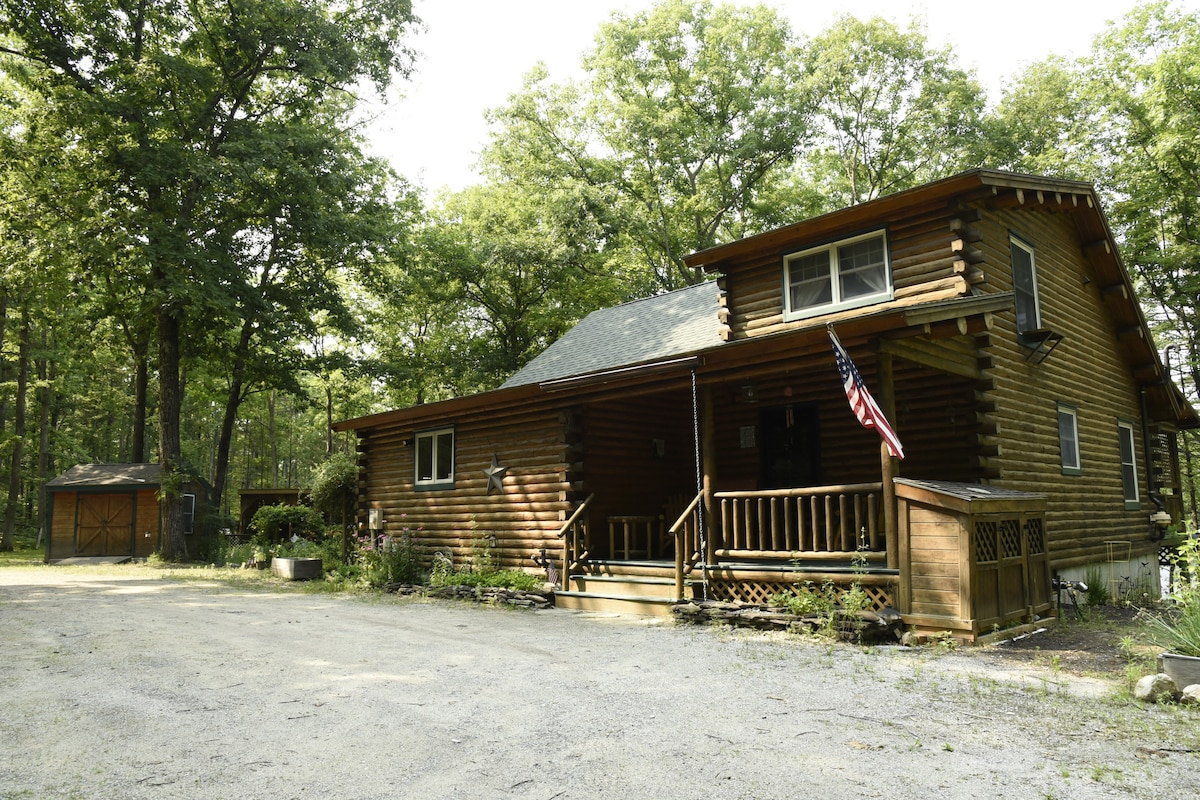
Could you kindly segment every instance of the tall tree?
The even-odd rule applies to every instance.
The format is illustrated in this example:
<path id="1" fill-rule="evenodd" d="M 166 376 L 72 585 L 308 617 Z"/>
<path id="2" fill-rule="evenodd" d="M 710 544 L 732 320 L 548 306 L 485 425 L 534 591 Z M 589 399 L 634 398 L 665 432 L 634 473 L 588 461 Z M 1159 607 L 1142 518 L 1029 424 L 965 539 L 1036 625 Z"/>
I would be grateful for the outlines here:
<path id="1" fill-rule="evenodd" d="M 589 77 L 585 86 L 551 84 L 543 68 L 530 74 L 524 90 L 490 117 L 499 129 L 483 160 L 493 173 L 533 185 L 569 187 L 601 218 L 629 252 L 628 262 L 650 265 L 647 286 L 668 289 L 700 281 L 703 275 L 683 265 L 686 254 L 762 229 L 756 203 L 782 176 L 810 137 L 811 102 L 801 79 L 802 54 L 783 18 L 766 6 L 739 7 L 684 0 L 664 0 L 645 12 L 615 15 L 598 33 L 594 50 L 583 61 Z"/>
<path id="2" fill-rule="evenodd" d="M 806 154 L 806 172 L 820 185 L 831 209 L 856 204 L 968 168 L 972 149 L 981 134 L 985 94 L 973 74 L 959 67 L 950 48 L 932 49 L 919 22 L 914 19 L 906 31 L 879 17 L 865 21 L 844 15 L 811 42 L 807 55 L 806 79 L 810 91 L 820 99 L 817 114 L 819 143 Z"/>
<path id="3" fill-rule="evenodd" d="M 1093 132 L 1103 123 L 1091 93 L 1083 63 L 1054 56 L 1027 66 L 1008 83 L 995 109 L 984 120 L 985 135 L 978 140 L 976 161 L 993 167 L 1033 174 L 1080 180 L 1096 180 L 1100 174 L 1101 154 L 1096 150 Z"/>
<path id="4" fill-rule="evenodd" d="M 1102 179 L 1108 193 L 1110 214 L 1125 260 L 1140 280 L 1142 290 L 1153 300 L 1152 318 L 1159 323 L 1160 334 L 1183 349 L 1191 375 L 1193 397 L 1200 395 L 1200 175 L 1200 14 L 1182 13 L 1162 2 L 1139 7 L 1097 40 L 1087 68 L 1088 88 L 1103 118 L 1092 134 L 1095 149 L 1110 156 L 1104 160 Z"/>
<path id="5" fill-rule="evenodd" d="M 68 164 L 89 191 L 71 198 L 85 233 L 108 246 L 121 263 L 134 265 L 147 288 L 147 302 L 154 315 L 157 346 L 160 462 L 164 470 L 163 555 L 171 559 L 185 555 L 182 504 L 176 488 L 182 471 L 180 417 L 183 398 L 181 371 L 187 326 L 207 318 L 220 319 L 231 301 L 228 287 L 240 285 L 241 265 L 227 248 L 239 209 L 229 199 L 256 176 L 254 167 L 265 147 L 289 156 L 275 138 L 291 126 L 306 127 L 309 116 L 343 100 L 360 80 L 369 79 L 381 87 L 409 63 L 399 41 L 412 18 L 409 0 L 329 2 L 292 0 L 145 0 L 132 4 L 116 0 L 3 0 L 0 4 L 0 33 L 12 39 L 0 49 L 26 90 L 44 101 L 44 136 L 56 140 L 72 156 Z"/>

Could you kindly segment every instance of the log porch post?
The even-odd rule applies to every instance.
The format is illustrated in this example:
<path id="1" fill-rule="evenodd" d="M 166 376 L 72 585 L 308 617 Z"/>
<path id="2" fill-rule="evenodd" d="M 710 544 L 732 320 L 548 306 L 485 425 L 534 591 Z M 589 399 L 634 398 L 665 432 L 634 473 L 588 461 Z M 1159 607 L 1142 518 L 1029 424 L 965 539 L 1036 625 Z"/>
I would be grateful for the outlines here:
<path id="1" fill-rule="evenodd" d="M 717 515 L 714 511 L 714 496 L 717 468 L 717 456 L 715 426 L 715 412 L 713 405 L 711 387 L 705 386 L 702 391 L 702 422 L 701 427 L 702 449 L 702 483 L 704 512 L 707 529 L 705 563 L 710 564 L 716 563 L 715 554 L 717 540 L 721 537 L 721 525 Z"/>
<path id="2" fill-rule="evenodd" d="M 889 569 L 897 569 L 899 565 L 899 551 L 897 517 L 897 505 L 894 481 L 897 473 L 898 459 L 891 456 L 886 443 L 880 442 L 882 488 L 887 565 Z M 885 353 L 878 353 L 878 373 L 883 403 L 883 411 L 890 424 L 896 429 L 896 411 L 892 355 Z M 901 575 L 902 585 L 906 580 L 906 576 Z"/>

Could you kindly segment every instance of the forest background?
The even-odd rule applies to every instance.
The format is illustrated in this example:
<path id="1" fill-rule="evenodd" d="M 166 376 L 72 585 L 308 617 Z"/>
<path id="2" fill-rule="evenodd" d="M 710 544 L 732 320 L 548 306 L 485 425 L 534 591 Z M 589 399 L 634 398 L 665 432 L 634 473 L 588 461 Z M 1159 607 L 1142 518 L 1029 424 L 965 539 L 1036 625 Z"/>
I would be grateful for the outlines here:
<path id="1" fill-rule="evenodd" d="M 77 463 L 159 461 L 169 477 L 193 472 L 210 483 L 215 517 L 236 515 L 237 488 L 309 486 L 315 471 L 352 467 L 354 442 L 331 433 L 332 420 L 494 388 L 591 310 L 702 281 L 681 259 L 694 251 L 981 166 L 1094 182 L 1169 366 L 1192 399 L 1200 385 L 1200 17 L 1169 1 L 1138 6 L 1096 40 L 1083 58 L 1050 57 L 1022 68 L 992 98 L 951 48 L 932 45 L 922 22 L 840 17 L 817 36 L 801 36 L 772 7 L 664 0 L 643 11 L 614 13 L 600 28 L 576 78 L 564 81 L 537 64 L 506 103 L 487 112 L 490 133 L 475 186 L 431 195 L 368 154 L 359 103 L 410 77 L 418 64 L 410 46 L 417 21 L 408 0 L 0 0 L 0 550 L 37 536 L 46 480 Z M 182 553 L 182 507 L 165 493 L 163 555 Z"/>

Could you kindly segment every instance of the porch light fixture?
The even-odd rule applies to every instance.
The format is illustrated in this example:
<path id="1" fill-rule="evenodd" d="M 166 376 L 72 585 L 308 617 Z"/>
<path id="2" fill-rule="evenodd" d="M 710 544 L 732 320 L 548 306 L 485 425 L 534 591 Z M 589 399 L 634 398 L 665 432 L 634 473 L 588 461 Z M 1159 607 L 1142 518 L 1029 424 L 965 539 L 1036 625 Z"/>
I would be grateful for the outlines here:
<path id="1" fill-rule="evenodd" d="M 755 384 L 744 384 L 738 388 L 739 390 L 738 398 L 740 402 L 749 403 L 753 403 L 757 402 L 757 396 Z"/>

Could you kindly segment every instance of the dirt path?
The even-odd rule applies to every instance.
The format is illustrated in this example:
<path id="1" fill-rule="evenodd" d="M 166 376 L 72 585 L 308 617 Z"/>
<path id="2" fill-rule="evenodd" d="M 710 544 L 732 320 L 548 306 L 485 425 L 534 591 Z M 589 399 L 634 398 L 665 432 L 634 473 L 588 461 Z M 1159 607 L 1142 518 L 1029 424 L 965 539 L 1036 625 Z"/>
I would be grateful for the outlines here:
<path id="1" fill-rule="evenodd" d="M 0 798 L 538 798 L 961 798 L 1194 798 L 1200 790 L 1200 756 L 1196 752 L 1200 713 L 1138 706 L 1098 697 L 1112 688 L 1030 668 L 1013 674 L 974 656 L 892 648 L 868 652 L 816 642 L 555 611 L 529 612 L 450 604 L 246 592 L 227 587 L 46 568 L 0 570 Z"/>

